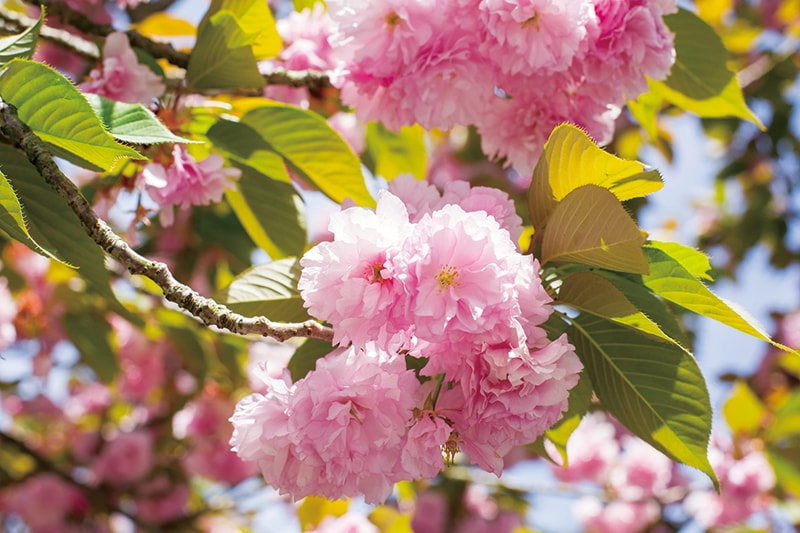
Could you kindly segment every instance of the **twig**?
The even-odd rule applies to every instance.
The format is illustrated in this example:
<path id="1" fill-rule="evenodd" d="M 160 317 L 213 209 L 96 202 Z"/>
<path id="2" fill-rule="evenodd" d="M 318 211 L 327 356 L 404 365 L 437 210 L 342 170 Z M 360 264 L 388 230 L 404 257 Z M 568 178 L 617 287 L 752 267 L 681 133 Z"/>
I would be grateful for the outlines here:
<path id="1" fill-rule="evenodd" d="M 104 37 L 116 30 L 111 25 L 96 23 L 90 20 L 83 14 L 70 8 L 65 4 L 48 0 L 23 0 L 28 3 L 37 6 L 42 5 L 47 9 L 47 13 L 67 25 L 71 26 L 84 33 Z M 333 87 L 326 72 L 304 71 L 274 71 L 263 76 L 267 85 L 283 85 L 296 88 L 305 87 L 313 91 Z M 143 49 L 155 58 L 165 59 L 173 65 L 184 69 L 188 69 L 190 54 L 173 49 L 171 44 L 155 41 L 133 29 L 126 32 L 132 46 Z"/>
<path id="2" fill-rule="evenodd" d="M 40 32 L 41 37 L 60 45 L 84 57 L 95 60 L 100 57 L 99 49 L 96 44 L 80 37 L 65 30 L 42 25 Z M 35 19 L 7 9 L 0 7 L 0 18 L 6 23 L 4 27 L 8 32 L 19 33 L 32 26 L 37 22 Z"/>
<path id="3" fill-rule="evenodd" d="M 331 341 L 333 337 L 333 330 L 312 320 L 299 323 L 276 323 L 265 317 L 247 317 L 233 312 L 225 306 L 209 298 L 203 297 L 190 287 L 177 281 L 165 263 L 153 261 L 137 253 L 94 213 L 86 199 L 68 178 L 61 172 L 44 142 L 35 135 L 31 129 L 20 120 L 13 105 L 5 104 L 0 109 L 0 130 L 11 142 L 20 147 L 48 184 L 65 199 L 88 235 L 108 254 L 125 266 L 131 274 L 143 275 L 156 283 L 162 290 L 166 299 L 176 304 L 207 325 L 212 325 L 241 335 L 256 334 L 282 341 L 295 337 L 307 337 Z"/>

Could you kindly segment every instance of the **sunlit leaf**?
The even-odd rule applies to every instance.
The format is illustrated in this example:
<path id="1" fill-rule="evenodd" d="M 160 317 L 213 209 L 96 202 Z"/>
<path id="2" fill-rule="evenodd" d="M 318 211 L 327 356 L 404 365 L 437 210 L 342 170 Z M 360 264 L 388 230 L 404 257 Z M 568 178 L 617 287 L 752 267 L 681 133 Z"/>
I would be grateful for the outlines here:
<path id="1" fill-rule="evenodd" d="M 684 110 L 702 117 L 714 118 L 721 117 L 735 117 L 750 121 L 757 125 L 760 129 L 765 130 L 764 126 L 747 105 L 736 77 L 734 77 L 718 96 L 713 97 L 703 100 L 692 99 L 668 87 L 661 82 L 649 82 L 650 90 L 662 97 L 667 101 Z"/>
<path id="2" fill-rule="evenodd" d="M 143 160 L 141 155 L 131 148 L 118 143 L 107 131 L 85 98 L 72 83 L 55 70 L 41 63 L 26 60 L 16 59 L 6 65 L 0 74 L 0 95 L 4 101 L 16 106 L 19 117 L 43 140 L 56 149 L 56 154 L 69 158 L 74 162 L 95 170 L 109 170 L 120 156 Z"/>
<path id="3" fill-rule="evenodd" d="M 309 316 L 303 306 L 303 301 L 296 287 L 301 270 L 295 258 L 287 258 L 252 267 L 235 278 L 233 282 L 219 293 L 216 299 L 238 313 L 253 316 L 261 315 L 277 321 L 291 322 L 308 320 Z"/>
<path id="4" fill-rule="evenodd" d="M 782 448 L 767 448 L 767 457 L 774 470 L 778 485 L 784 490 L 792 494 L 797 498 L 800 498 L 800 460 L 800 445 L 794 444 L 793 446 Z"/>
<path id="5" fill-rule="evenodd" d="M 752 317 L 748 317 L 742 310 L 735 309 L 732 304 L 718 297 L 680 263 L 662 250 L 646 245 L 644 249 L 650 268 L 650 274 L 643 277 L 646 286 L 659 296 L 688 310 L 718 321 L 731 327 L 772 344 L 786 351 L 792 351 L 774 341 Z"/>
<path id="6" fill-rule="evenodd" d="M 648 271 L 647 262 L 642 252 L 641 247 L 645 239 L 634 222 L 616 197 L 605 188 L 595 185 L 584 185 L 574 190 L 558 203 L 548 222 L 542 243 L 542 264 L 571 262 L 624 272 L 643 273 Z"/>
<path id="7" fill-rule="evenodd" d="M 165 12 L 157 12 L 150 15 L 140 22 L 131 27 L 143 35 L 150 37 L 183 37 L 196 35 L 196 27 L 187 20 L 175 17 Z"/>
<path id="8" fill-rule="evenodd" d="M 786 439 L 800 437 L 800 390 L 794 390 L 783 404 L 775 410 L 774 419 L 767 429 L 766 435 L 768 440 L 776 443 Z"/>
<path id="9" fill-rule="evenodd" d="M 529 204 L 532 222 L 537 231 L 541 230 L 550 213 L 555 209 L 555 204 L 565 198 L 571 192 L 584 185 L 595 185 L 610 190 L 620 201 L 647 195 L 662 188 L 663 183 L 657 171 L 646 171 L 646 166 L 640 162 L 624 160 L 606 152 L 597 146 L 584 131 L 570 124 L 562 124 L 554 129 L 545 145 L 544 150 L 534 170 L 529 196 Z"/>
<path id="10" fill-rule="evenodd" d="M 196 90 L 241 88 L 262 89 L 266 83 L 259 71 L 252 47 L 257 35 L 247 34 L 234 14 L 229 11 L 218 11 L 203 23 L 198 30 L 197 43 L 192 52 L 187 69 L 186 80 L 188 86 Z"/>
<path id="11" fill-rule="evenodd" d="M 45 9 L 42 7 L 40 15 L 36 23 L 19 34 L 7 36 L 0 38 L 0 66 L 15 58 L 30 59 L 32 58 L 39 36 L 40 30 L 45 18 Z"/>
<path id="12" fill-rule="evenodd" d="M 701 470 L 718 486 L 718 482 L 706 456 L 711 426 L 711 406 L 704 378 L 692 355 L 676 345 L 659 340 L 590 314 L 582 314 L 574 320 L 568 336 L 591 378 L 594 389 L 603 406 L 630 430 L 670 458 Z"/>
<path id="13" fill-rule="evenodd" d="M 271 102 L 263 106 L 248 111 L 240 121 L 254 130 L 284 159 L 288 166 L 304 180 L 316 187 L 334 201 L 340 203 L 348 197 L 360 206 L 372 207 L 376 204 L 366 187 L 359 160 L 346 143 L 327 123 L 323 118 L 316 113 L 285 104 Z"/>
<path id="14" fill-rule="evenodd" d="M 628 101 L 627 106 L 634 118 L 647 133 L 650 139 L 658 139 L 657 116 L 663 103 L 663 98 L 654 92 L 648 91 L 638 96 L 636 100 Z"/>
<path id="15" fill-rule="evenodd" d="M 737 380 L 730 395 L 723 406 L 722 411 L 728 425 L 734 435 L 743 434 L 748 436 L 753 435 L 761 428 L 767 411 L 764 405 L 743 380 Z"/>
<path id="16" fill-rule="evenodd" d="M 84 95 L 108 131 L 117 139 L 125 142 L 137 144 L 182 143 L 193 143 L 198 142 L 182 138 L 174 134 L 147 108 L 143 105 L 138 103 L 133 104 L 111 100 L 94 94 Z"/>
<path id="17" fill-rule="evenodd" d="M 378 122 L 372 122 L 367 125 L 366 142 L 366 148 L 374 165 L 373 173 L 390 181 L 402 173 L 410 173 L 417 179 L 424 179 L 427 171 L 427 151 L 424 138 L 424 130 L 418 125 L 404 127 L 398 132 L 391 131 Z"/>
<path id="18" fill-rule="evenodd" d="M 635 306 L 626 296 L 623 292 L 606 279 L 593 272 L 578 272 L 565 277 L 558 293 L 557 303 L 568 305 L 614 321 L 624 325 L 658 337 L 669 342 L 677 342 L 668 335 L 640 309 Z"/>
<path id="19" fill-rule="evenodd" d="M 252 43 L 252 51 L 256 60 L 268 59 L 277 56 L 282 48 L 282 40 L 277 30 L 276 23 L 268 4 L 260 0 L 212 0 L 211 4 L 205 18 L 200 24 L 198 31 L 203 32 L 208 19 L 218 12 L 228 11 L 235 17 L 243 32 L 248 35 L 253 36 Z"/>
<path id="20" fill-rule="evenodd" d="M 647 247 L 659 249 L 677 261 L 689 272 L 694 276 L 709 281 L 714 281 L 709 273 L 712 269 L 708 255 L 696 249 L 674 242 L 650 241 L 647 243 Z"/>

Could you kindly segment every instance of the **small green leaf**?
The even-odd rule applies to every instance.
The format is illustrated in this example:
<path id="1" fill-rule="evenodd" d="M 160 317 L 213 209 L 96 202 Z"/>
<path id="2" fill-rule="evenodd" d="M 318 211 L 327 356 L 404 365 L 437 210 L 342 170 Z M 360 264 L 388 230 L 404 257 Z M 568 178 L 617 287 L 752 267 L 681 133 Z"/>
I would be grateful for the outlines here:
<path id="1" fill-rule="evenodd" d="M 80 352 L 82 360 L 95 372 L 100 380 L 107 384 L 111 383 L 119 370 L 115 352 L 111 344 L 112 329 L 104 317 L 92 313 L 82 312 L 68 312 L 63 315 L 62 319 L 65 331 L 70 340 Z"/>
<path id="2" fill-rule="evenodd" d="M 118 143 L 107 131 L 85 98 L 72 83 L 55 70 L 41 63 L 16 58 L 6 65 L 0 74 L 0 95 L 3 100 L 15 106 L 21 120 L 26 124 L 43 140 L 55 148 L 56 154 L 69 158 L 74 162 L 94 170 L 108 170 L 119 157 L 144 158 L 131 148 Z"/>
<path id="3" fill-rule="evenodd" d="M 647 262 L 642 252 L 641 247 L 645 239 L 634 222 L 614 195 L 605 188 L 595 185 L 583 185 L 570 192 L 556 207 L 550 216 L 542 241 L 542 263 L 559 262 L 571 262 L 623 272 L 644 273 L 648 271 Z"/>
<path id="4" fill-rule="evenodd" d="M 265 251 L 274 259 L 290 256 L 303 255 L 306 239 L 306 231 L 303 202 L 293 187 L 289 184 L 274 180 L 244 165 L 237 165 L 242 171 L 242 176 L 237 182 L 236 189 L 226 191 L 226 198 L 254 243 Z"/>
<path id="5" fill-rule="evenodd" d="M 795 389 L 781 406 L 775 410 L 774 419 L 767 429 L 766 436 L 768 441 L 776 443 L 790 439 L 800 437 L 800 390 Z"/>
<path id="6" fill-rule="evenodd" d="M 252 267 L 238 276 L 224 289 L 220 292 L 216 299 L 236 312 L 252 316 L 266 316 L 272 320 L 288 322 L 303 321 L 310 318 L 303 305 L 303 301 L 296 287 L 301 271 L 296 258 L 287 258 Z"/>
<path id="7" fill-rule="evenodd" d="M 652 320 L 632 303 L 621 290 L 616 287 L 608 280 L 593 272 L 577 272 L 566 277 L 559 289 L 557 303 L 574 307 L 579 310 L 585 311 L 660 338 L 668 342 L 677 343 L 659 327 L 657 323 Z"/>
<path id="8" fill-rule="evenodd" d="M 359 206 L 374 207 L 375 201 L 366 188 L 360 162 L 345 141 L 316 113 L 285 104 L 271 102 L 266 105 L 252 109 L 242 117 L 241 122 L 257 132 L 300 178 L 313 185 L 338 204 L 350 197 Z"/>
<path id="9" fill-rule="evenodd" d="M 730 395 L 723 406 L 722 410 L 725 420 L 734 435 L 743 434 L 747 436 L 755 436 L 763 424 L 767 410 L 760 400 L 743 380 L 737 380 Z"/>
<path id="10" fill-rule="evenodd" d="M 764 126 L 747 106 L 741 88 L 735 75 L 727 66 L 728 53 L 716 32 L 705 21 L 687 9 L 679 9 L 677 13 L 666 15 L 663 20 L 675 34 L 676 61 L 667 79 L 663 82 L 649 81 L 651 92 L 656 95 L 685 110 L 703 117 L 717 117 L 732 116 L 752 121 L 763 130 Z"/>
<path id="11" fill-rule="evenodd" d="M 767 342 L 785 351 L 793 351 L 788 348 L 772 340 L 762 327 L 752 318 L 745 315 L 743 311 L 734 309 L 732 305 L 715 295 L 677 260 L 662 250 L 651 246 L 645 246 L 644 251 L 650 266 L 650 274 L 643 277 L 644 282 L 655 294 L 688 310 L 718 321 L 731 327 Z"/>
<path id="12" fill-rule="evenodd" d="M 0 65 L 7 63 L 15 58 L 30 59 L 32 58 L 39 36 L 40 30 L 45 18 L 45 8 L 42 7 L 39 18 L 34 25 L 26 29 L 21 33 L 0 38 Z"/>
<path id="13" fill-rule="evenodd" d="M 314 339 L 307 339 L 295 352 L 291 358 L 287 366 L 290 372 L 293 383 L 305 377 L 311 371 L 315 369 L 316 361 L 333 351 L 333 347 L 330 342 Z"/>
<path id="14" fill-rule="evenodd" d="M 12 238 L 28 246 L 31 250 L 61 262 L 63 262 L 55 255 L 36 242 L 30 234 L 25 220 L 25 216 L 18 198 L 13 188 L 8 180 L 2 172 L 0 172 L 0 228 L 4 231 Z"/>
<path id="15" fill-rule="evenodd" d="M 198 30 L 197 42 L 190 57 L 186 76 L 187 84 L 190 88 L 199 90 L 243 88 L 262 89 L 266 83 L 259 71 L 252 47 L 258 35 L 246 34 L 234 13 L 226 10 L 215 12 L 210 18 L 205 19 Z"/>
<path id="16" fill-rule="evenodd" d="M 768 448 L 767 453 L 769 461 L 775 472 L 777 483 L 782 489 L 792 494 L 797 498 L 800 498 L 800 463 L 797 458 L 800 458 L 800 445 L 796 444 L 782 448 Z"/>
<path id="17" fill-rule="evenodd" d="M 554 207 L 571 192 L 584 185 L 595 185 L 609 190 L 621 201 L 647 195 L 662 188 L 663 183 L 657 171 L 646 171 L 646 165 L 637 161 L 624 160 L 606 152 L 597 146 L 584 131 L 570 124 L 561 124 L 553 130 L 535 167 L 529 194 L 529 204 L 532 222 L 537 232 L 541 231 Z"/>
<path id="18" fill-rule="evenodd" d="M 627 106 L 634 118 L 645 131 L 648 135 L 650 139 L 654 140 L 658 138 L 657 117 L 663 103 L 663 98 L 654 92 L 648 91 L 640 95 L 636 100 L 628 101 Z"/>
<path id="19" fill-rule="evenodd" d="M 696 468 L 708 475 L 718 489 L 719 484 L 706 456 L 711 427 L 711 406 L 704 378 L 692 355 L 677 346 L 643 334 L 590 314 L 582 314 L 574 319 L 569 338 L 591 379 L 595 391 L 603 406 L 632 432 L 672 459 Z"/>
<path id="20" fill-rule="evenodd" d="M 115 101 L 93 94 L 84 94 L 87 100 L 110 134 L 120 141 L 137 144 L 184 143 L 198 143 L 175 135 L 146 107 L 138 103 L 134 104 Z"/>
<path id="21" fill-rule="evenodd" d="M 403 173 L 410 173 L 418 180 L 424 179 L 427 171 L 427 150 L 425 145 L 424 130 L 418 125 L 403 127 L 398 133 L 387 129 L 380 122 L 372 122 L 367 125 L 366 142 L 366 148 L 375 166 L 373 173 L 383 177 L 387 180 L 391 180 Z"/>
<path id="22" fill-rule="evenodd" d="M 244 33 L 253 36 L 252 51 L 256 60 L 260 60 L 275 57 L 280 53 L 283 43 L 277 29 L 276 23 L 269 6 L 261 0 L 213 0 L 204 18 L 198 28 L 198 34 L 203 31 L 210 18 L 220 11 L 228 11 L 233 15 Z"/>

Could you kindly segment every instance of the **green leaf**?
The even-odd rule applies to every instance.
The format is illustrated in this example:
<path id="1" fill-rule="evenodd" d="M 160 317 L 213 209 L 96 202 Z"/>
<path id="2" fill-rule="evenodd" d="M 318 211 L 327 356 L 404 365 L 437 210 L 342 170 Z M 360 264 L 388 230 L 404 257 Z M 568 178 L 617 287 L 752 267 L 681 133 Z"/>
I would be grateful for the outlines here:
<path id="1" fill-rule="evenodd" d="M 637 332 L 590 314 L 583 314 L 574 319 L 568 336 L 591 379 L 594 389 L 603 406 L 632 432 L 672 459 L 696 468 L 708 475 L 719 490 L 719 484 L 706 456 L 711 427 L 711 407 L 705 381 L 694 358 L 680 347 Z"/>
<path id="2" fill-rule="evenodd" d="M 689 272 L 694 276 L 709 281 L 714 281 L 709 273 L 712 267 L 708 256 L 702 252 L 693 248 L 674 242 L 648 241 L 648 247 L 659 249 L 677 261 Z"/>
<path id="3" fill-rule="evenodd" d="M 198 29 L 198 34 L 203 31 L 210 18 L 220 11 L 228 11 L 233 15 L 244 33 L 253 36 L 252 51 L 256 60 L 260 60 L 275 57 L 280 53 L 283 43 L 277 29 L 276 23 L 268 4 L 260 0 L 213 0 Z"/>
<path id="4" fill-rule="evenodd" d="M 257 36 L 245 32 L 235 14 L 223 9 L 203 20 L 198 30 L 197 42 L 190 56 L 186 77 L 188 87 L 196 90 L 241 88 L 245 89 L 262 89 L 265 84 L 263 77 L 259 72 L 253 48 Z M 207 15 L 211 13 L 211 8 Z"/>
<path id="5" fill-rule="evenodd" d="M 795 389 L 788 398 L 779 408 L 775 410 L 774 417 L 771 424 L 767 428 L 766 436 L 768 441 L 775 443 L 794 438 L 800 437 L 800 390 Z"/>
<path id="6" fill-rule="evenodd" d="M 41 139 L 56 149 L 56 155 L 61 155 L 93 170 L 108 170 L 119 157 L 144 158 L 132 148 L 120 144 L 109 134 L 85 98 L 72 83 L 55 70 L 41 63 L 16 58 L 6 65 L 0 74 L 0 95 L 3 100 L 15 106 L 19 116 Z"/>
<path id="7" fill-rule="evenodd" d="M 793 351 L 788 348 L 772 340 L 762 327 L 752 318 L 745 315 L 743 311 L 734 309 L 732 305 L 714 294 L 678 261 L 662 250 L 651 246 L 644 246 L 644 252 L 650 267 L 650 274 L 643 277 L 645 285 L 659 296 L 688 310 L 718 321 L 740 331 L 765 341 L 785 351 Z"/>
<path id="8" fill-rule="evenodd" d="M 643 196 L 662 189 L 663 183 L 657 171 L 645 171 L 646 167 L 643 163 L 621 159 L 604 151 L 595 144 L 584 131 L 570 124 L 561 124 L 553 130 L 535 167 L 529 194 L 529 206 L 533 225 L 537 231 L 541 231 L 550 214 L 555 208 L 556 204 L 573 191 L 584 185 L 595 185 L 609 190 L 621 201 Z"/>
<path id="9" fill-rule="evenodd" d="M 388 180 L 392 180 L 400 174 L 409 173 L 419 180 L 425 179 L 427 168 L 427 150 L 425 145 L 424 130 L 418 125 L 403 127 L 398 133 L 387 129 L 379 122 L 372 122 L 367 125 L 366 140 L 366 148 L 375 166 L 373 173 L 381 176 Z"/>
<path id="10" fill-rule="evenodd" d="M 740 86 L 734 73 L 727 66 L 728 54 L 721 39 L 711 27 L 699 17 L 686 9 L 680 9 L 677 13 L 664 16 L 664 21 L 675 34 L 676 61 L 667 79 L 663 82 L 649 81 L 651 92 L 685 110 L 703 117 L 717 117 L 732 116 L 752 121 L 763 130 L 764 126 L 747 106 Z"/>
<path id="11" fill-rule="evenodd" d="M 768 448 L 767 453 L 769 461 L 775 472 L 778 485 L 784 490 L 793 494 L 796 498 L 800 498 L 800 463 L 797 461 L 800 456 L 800 445 L 796 444 L 792 446 L 784 448 Z"/>
<path id="12" fill-rule="evenodd" d="M 0 160 L 8 178 L 18 193 L 30 234 L 40 244 L 68 263 L 77 267 L 80 275 L 94 291 L 104 296 L 111 302 L 113 311 L 126 316 L 131 315 L 117 300 L 110 286 L 110 274 L 105 267 L 105 255 L 98 245 L 87 236 L 75 215 L 60 196 L 50 188 L 31 163 L 20 153 L 7 145 L 0 145 Z"/>
<path id="13" fill-rule="evenodd" d="M 39 18 L 34 25 L 26 29 L 21 33 L 0 38 L 0 65 L 3 65 L 15 58 L 30 59 L 32 58 L 39 36 L 40 30 L 45 18 L 45 8 L 42 7 Z"/>
<path id="14" fill-rule="evenodd" d="M 578 383 L 570 392 L 568 408 L 561 419 L 552 427 L 546 431 L 545 436 L 555 447 L 562 459 L 563 468 L 568 468 L 567 444 L 570 437 L 579 424 L 582 418 L 587 412 L 591 404 L 593 393 L 593 388 L 591 380 L 587 373 L 582 372 Z"/>
<path id="15" fill-rule="evenodd" d="M 306 8 L 312 9 L 318 3 L 322 3 L 324 6 L 324 0 L 293 0 L 293 5 L 294 3 L 295 10 L 299 12 Z"/>
<path id="16" fill-rule="evenodd" d="M 287 183 L 291 183 L 291 179 L 286 168 L 283 158 L 275 152 L 272 146 L 264 140 L 259 132 L 253 128 L 243 123 L 226 120 L 219 120 L 207 131 L 206 136 L 218 151 L 223 152 L 230 160 L 249 166 L 264 175 L 276 180 Z"/>
<path id="17" fill-rule="evenodd" d="M 366 188 L 359 160 L 346 143 L 327 123 L 323 118 L 316 113 L 285 104 L 271 102 L 266 105 L 252 109 L 242 117 L 241 122 L 257 132 L 300 178 L 313 185 L 335 202 L 340 203 L 348 197 L 358 205 L 374 208 L 375 201 Z"/>
<path id="18" fill-rule="evenodd" d="M 290 372 L 293 383 L 305 377 L 311 371 L 315 369 L 316 361 L 328 354 L 334 349 L 330 342 L 314 339 L 307 339 L 295 352 L 291 358 L 287 366 Z"/>
<path id="19" fill-rule="evenodd" d="M 288 322 L 304 321 L 310 318 L 303 305 L 303 301 L 296 287 L 301 270 L 296 258 L 287 258 L 252 267 L 238 276 L 224 289 L 220 292 L 216 299 L 238 313 L 253 316 L 266 316 L 272 320 Z"/>
<path id="20" fill-rule="evenodd" d="M 63 263 L 59 258 L 34 240 L 28 230 L 21 204 L 12 186 L 4 174 L 0 171 L 0 228 L 4 231 L 12 238 L 28 246 L 31 250 L 56 260 Z M 2 166 L 2 162 L 0 162 L 0 169 Z"/>
<path id="21" fill-rule="evenodd" d="M 606 279 L 593 272 L 577 272 L 566 277 L 559 289 L 557 303 L 574 307 L 579 310 L 585 311 L 660 338 L 665 341 L 678 344 L 668 335 L 652 320 L 629 300 L 623 292 Z"/>
<path id="22" fill-rule="evenodd" d="M 139 144 L 182 143 L 198 143 L 175 135 L 146 107 L 138 103 L 134 104 L 116 101 L 92 94 L 84 94 L 87 100 L 110 134 L 120 141 Z"/>
<path id="23" fill-rule="evenodd" d="M 205 348 L 198 335 L 198 329 L 195 322 L 182 313 L 172 310 L 163 308 L 158 310 L 158 326 L 163 332 L 182 362 L 182 367 L 186 370 L 201 383 L 205 382 L 209 367 L 208 355 Z"/>
<path id="24" fill-rule="evenodd" d="M 767 410 L 760 400 L 743 380 L 739 379 L 735 383 L 732 391 L 722 408 L 724 418 L 734 435 L 755 436 L 762 426 Z"/>
<path id="25" fill-rule="evenodd" d="M 628 101 L 627 106 L 634 118 L 646 132 L 650 139 L 654 140 L 658 138 L 657 117 L 663 103 L 663 98 L 654 92 L 648 91 L 640 95 L 636 100 Z"/>
<path id="26" fill-rule="evenodd" d="M 111 344 L 112 329 L 104 317 L 93 313 L 81 312 L 68 312 L 63 315 L 62 320 L 65 331 L 70 340 L 80 352 L 82 360 L 94 370 L 100 380 L 107 384 L 111 383 L 119 370 L 115 352 Z"/>
<path id="27" fill-rule="evenodd" d="M 304 205 L 301 198 L 290 184 L 274 180 L 244 165 L 237 165 L 242 171 L 242 176 L 237 182 L 236 189 L 226 191 L 226 198 L 244 227 L 256 245 L 262 248 L 274 259 L 290 256 L 299 256 L 303 253 L 307 236 L 304 213 Z"/>
<path id="28" fill-rule="evenodd" d="M 624 272 L 643 273 L 648 271 L 647 262 L 641 250 L 645 238 L 619 201 L 610 191 L 598 185 L 583 185 L 574 190 L 558 203 L 547 224 L 542 241 L 542 263 L 559 262 L 571 262 Z"/>
<path id="29" fill-rule="evenodd" d="M 662 331 L 670 338 L 678 342 L 682 346 L 688 350 L 691 346 L 691 342 L 685 330 L 673 312 L 665 305 L 664 301 L 659 298 L 647 287 L 643 283 L 641 276 L 630 275 L 601 270 L 593 270 L 595 274 L 607 280 L 620 290 L 631 303 L 657 324 Z"/>

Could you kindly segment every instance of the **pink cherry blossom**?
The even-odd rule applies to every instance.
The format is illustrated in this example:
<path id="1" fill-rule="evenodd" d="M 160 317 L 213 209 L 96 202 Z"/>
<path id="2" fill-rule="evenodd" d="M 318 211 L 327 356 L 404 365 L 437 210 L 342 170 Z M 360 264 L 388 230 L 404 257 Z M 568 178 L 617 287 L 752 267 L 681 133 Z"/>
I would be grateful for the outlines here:
<path id="1" fill-rule="evenodd" d="M 336 112 L 327 119 L 328 124 L 342 137 L 356 154 L 361 154 L 365 148 L 366 125 L 357 119 L 355 115 L 351 113 L 341 112 Z"/>
<path id="2" fill-rule="evenodd" d="M 113 485 L 127 485 L 140 480 L 153 468 L 153 439 L 151 435 L 143 430 L 127 433 L 121 433 L 114 439 L 106 443 L 97 459 L 92 466 L 95 475 L 101 480 Z"/>
<path id="3" fill-rule="evenodd" d="M 674 463 L 662 453 L 640 439 L 632 436 L 626 436 L 622 441 L 624 452 L 610 472 L 608 478 L 609 484 L 616 492 L 620 498 L 630 501 L 642 501 L 649 498 L 658 498 L 665 495 L 673 479 Z"/>
<path id="4" fill-rule="evenodd" d="M 278 31 L 284 42 L 284 48 L 281 52 L 279 58 L 285 68 L 291 70 L 331 70 L 335 65 L 331 55 L 331 47 L 327 40 L 332 28 L 332 22 L 323 4 L 317 3 L 311 8 L 306 8 L 299 12 L 293 11 L 286 17 L 279 19 L 276 24 Z"/>
<path id="5" fill-rule="evenodd" d="M 17 305 L 8 288 L 8 280 L 4 277 L 0 279 L 0 352 L 15 342 L 17 335 L 16 328 L 14 324 L 14 320 L 17 315 Z"/>
<path id="6" fill-rule="evenodd" d="M 530 351 L 519 348 L 512 350 L 502 346 L 488 347 L 467 357 L 465 364 L 468 368 L 450 390 L 444 392 L 437 407 L 443 415 L 453 420 L 463 450 L 469 454 L 471 462 L 500 476 L 503 466 L 502 458 L 516 446 L 531 442 L 560 419 L 567 406 L 569 391 L 578 382 L 578 374 L 583 367 L 564 336 L 558 339 Z"/>
<path id="7" fill-rule="evenodd" d="M 350 511 L 340 517 L 326 516 L 315 529 L 309 531 L 313 533 L 379 533 L 380 529 L 365 516 L 359 512 Z"/>
<path id="8" fill-rule="evenodd" d="M 171 521 L 183 516 L 190 494 L 190 489 L 184 482 L 171 480 L 162 475 L 152 481 L 137 487 L 136 507 L 137 517 L 150 524 L 159 524 Z"/>
<path id="9" fill-rule="evenodd" d="M 239 169 L 223 167 L 224 160 L 219 154 L 211 154 L 199 163 L 190 155 L 184 145 L 176 144 L 172 152 L 173 159 L 167 167 L 158 163 L 147 163 L 142 172 L 143 182 L 150 197 L 161 206 L 160 219 L 163 226 L 171 226 L 174 220 L 173 206 L 179 206 L 185 210 L 194 205 L 207 205 L 221 200 L 226 188 L 232 188 L 232 181 L 242 176 Z"/>
<path id="10" fill-rule="evenodd" d="M 487 35 L 481 46 L 481 51 L 488 56 L 496 58 L 502 71 L 507 74 L 513 74 L 537 72 L 543 74 L 566 70 L 571 66 L 573 58 L 585 49 L 588 35 L 598 23 L 592 2 L 588 0 L 524 0 L 520 1 L 504 0 L 481 0 L 479 6 L 480 16 L 486 27 Z"/>
<path id="11" fill-rule="evenodd" d="M 265 479 L 283 494 L 288 494 L 295 499 L 311 495 L 333 498 L 363 494 L 368 502 L 379 502 L 387 499 L 395 482 L 409 477 L 401 465 L 401 456 L 405 443 L 406 429 L 412 421 L 414 409 L 419 402 L 419 384 L 413 372 L 406 369 L 403 357 L 393 357 L 370 344 L 363 350 L 352 347 L 338 350 L 317 361 L 316 369 L 292 385 L 265 377 L 271 388 L 266 395 L 254 394 L 239 402 L 233 416 L 234 432 L 231 443 L 242 459 L 257 462 Z"/>
<path id="12" fill-rule="evenodd" d="M 300 261 L 303 270 L 297 286 L 311 315 L 334 325 L 334 343 L 353 342 L 359 346 L 376 337 L 380 331 L 394 332 L 405 328 L 408 324 L 394 320 L 396 305 L 404 290 L 396 276 L 394 262 L 399 249 L 412 229 L 404 206 L 397 198 L 387 192 L 379 195 L 376 211 L 360 208 L 351 208 L 331 215 L 329 229 L 334 235 L 334 241 L 319 244 L 307 252 Z"/>
<path id="13" fill-rule="evenodd" d="M 78 86 L 85 92 L 97 94 L 110 99 L 124 102 L 149 104 L 164 93 L 165 86 L 161 78 L 146 66 L 139 64 L 137 57 L 131 48 L 127 36 L 123 33 L 115 32 L 108 35 L 103 48 L 103 61 L 102 66 L 91 71 L 89 80 Z"/>
<path id="14" fill-rule="evenodd" d="M 411 478 L 434 478 L 445 467 L 441 449 L 451 435 L 452 429 L 449 424 L 441 418 L 430 413 L 423 413 L 408 432 L 407 438 L 401 457 L 403 467 Z"/>
<path id="15" fill-rule="evenodd" d="M 18 514 L 30 529 L 31 533 L 51 533 L 55 531 L 60 531 L 70 516 L 83 514 L 88 509 L 88 502 L 85 496 L 77 488 L 53 473 L 45 472 L 29 478 L 16 485 L 11 489 L 0 490 L 0 512 Z"/>
<path id="16" fill-rule="evenodd" d="M 568 468 L 555 467 L 554 473 L 560 480 L 568 482 L 575 482 L 587 480 L 603 485 L 612 466 L 621 452 L 620 446 L 615 437 L 616 429 L 604 412 L 598 411 L 585 415 L 567 443 Z"/>

